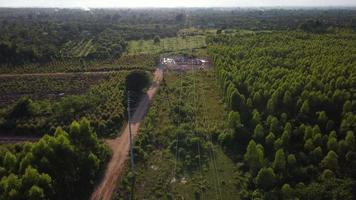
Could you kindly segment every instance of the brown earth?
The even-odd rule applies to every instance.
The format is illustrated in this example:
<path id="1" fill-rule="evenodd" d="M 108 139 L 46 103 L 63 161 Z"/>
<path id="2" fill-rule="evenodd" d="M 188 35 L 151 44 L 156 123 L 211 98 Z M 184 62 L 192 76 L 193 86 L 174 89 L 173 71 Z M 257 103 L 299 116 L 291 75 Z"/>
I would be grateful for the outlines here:
<path id="1" fill-rule="evenodd" d="M 115 189 L 117 181 L 123 170 L 126 159 L 128 159 L 129 151 L 129 133 L 128 126 L 126 126 L 123 132 L 117 138 L 110 140 L 106 140 L 106 142 L 110 147 L 112 149 L 113 153 L 112 157 L 108 164 L 104 175 L 101 181 L 92 194 L 91 200 L 110 200 Z M 153 82 L 151 86 L 148 90 L 146 95 L 142 98 L 131 119 L 132 123 L 131 124 L 132 136 L 134 137 L 138 134 L 139 127 L 146 113 L 150 103 L 156 93 L 163 78 L 163 70 L 158 68 L 154 74 L 154 78 Z"/>

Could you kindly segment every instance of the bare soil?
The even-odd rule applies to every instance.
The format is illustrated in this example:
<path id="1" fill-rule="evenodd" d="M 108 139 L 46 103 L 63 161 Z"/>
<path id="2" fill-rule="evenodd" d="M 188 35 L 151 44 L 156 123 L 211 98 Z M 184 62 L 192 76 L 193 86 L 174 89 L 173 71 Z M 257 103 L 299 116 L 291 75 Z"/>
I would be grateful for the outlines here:
<path id="1" fill-rule="evenodd" d="M 107 166 L 107 168 L 100 183 L 92 194 L 91 200 L 110 200 L 115 189 L 119 177 L 122 173 L 124 166 L 125 162 L 128 158 L 129 152 L 129 133 L 128 126 L 127 124 L 124 130 L 119 137 L 110 140 L 106 140 L 106 142 L 110 147 L 112 149 L 113 153 L 112 157 Z M 138 133 L 139 127 L 146 113 L 150 103 L 156 93 L 163 78 L 163 69 L 157 68 L 154 74 L 154 78 L 153 82 L 151 86 L 148 90 L 146 95 L 142 98 L 135 112 L 132 117 L 132 121 L 131 125 L 132 135 L 134 138 Z"/>

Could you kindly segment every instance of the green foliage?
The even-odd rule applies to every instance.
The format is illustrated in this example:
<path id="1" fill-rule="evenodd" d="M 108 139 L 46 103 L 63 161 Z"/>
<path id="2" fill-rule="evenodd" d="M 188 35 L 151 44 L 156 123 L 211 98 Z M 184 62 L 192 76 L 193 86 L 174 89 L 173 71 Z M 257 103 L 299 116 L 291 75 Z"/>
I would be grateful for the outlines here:
<path id="1" fill-rule="evenodd" d="M 338 161 L 338 155 L 333 151 L 329 151 L 328 153 L 321 162 L 320 164 L 322 168 L 327 169 L 329 169 L 335 172 L 337 172 L 338 168 L 339 168 Z"/>
<path id="2" fill-rule="evenodd" d="M 58 127 L 53 137 L 47 135 L 35 143 L 25 144 L 16 155 L 12 153 L 12 150 L 8 149 L 5 155 L 3 165 L 7 169 L 0 182 L 1 199 L 67 199 L 87 199 L 91 191 L 94 187 L 95 180 L 98 176 L 109 156 L 109 150 L 99 141 L 88 120 L 85 118 L 78 122 L 74 121 L 70 126 L 69 133 Z M 19 164 L 21 169 L 16 169 Z M 76 185 L 75 190 L 73 190 L 73 185 Z"/>
<path id="3" fill-rule="evenodd" d="M 241 118 L 239 112 L 234 111 L 230 111 L 229 116 L 228 114 L 229 123 L 230 127 L 234 129 L 238 129 L 243 127 L 243 125 L 241 123 Z"/>
<path id="4" fill-rule="evenodd" d="M 69 86 L 68 93 L 72 90 L 84 90 L 86 91 L 76 91 L 80 94 L 74 95 L 67 95 L 60 97 L 55 101 L 39 100 L 34 101 L 28 98 L 23 98 L 9 106 L 0 113 L 0 131 L 16 135 L 43 135 L 49 132 L 54 132 L 56 126 L 61 126 L 66 128 L 71 121 L 83 117 L 87 117 L 92 123 L 99 135 L 113 135 L 120 129 L 124 119 L 126 109 L 124 104 L 125 98 L 126 83 L 128 72 L 121 72 L 119 73 L 110 73 L 100 78 L 104 79 L 96 85 L 89 87 L 86 82 L 76 81 L 63 85 L 63 80 L 54 84 L 55 88 L 50 89 L 50 92 L 61 91 L 63 87 Z M 139 78 L 136 82 L 131 80 L 130 83 L 133 88 L 140 91 L 149 84 L 150 77 L 147 72 L 134 71 L 130 78 Z M 43 84 L 54 81 L 48 77 L 41 82 L 39 87 L 43 88 Z M 76 84 L 80 86 L 70 86 L 70 84 Z M 29 89 L 28 92 L 38 92 Z M 49 83 L 48 87 L 53 86 Z M 79 93 L 84 92 L 84 94 Z"/>
<path id="5" fill-rule="evenodd" d="M 17 160 L 16 156 L 10 152 L 6 152 L 6 153 L 3 160 L 3 165 L 8 171 L 12 172 L 16 171 L 17 165 L 16 167 Z"/>
<path id="6" fill-rule="evenodd" d="M 286 168 L 286 159 L 283 149 L 279 149 L 279 151 L 278 149 L 275 155 L 275 158 L 273 163 L 273 167 L 275 171 L 279 172 L 283 172 Z"/>
<path id="7" fill-rule="evenodd" d="M 331 177 L 340 178 L 340 181 L 346 181 L 348 177 L 352 178 L 351 183 L 355 182 L 355 174 L 353 169 L 356 163 L 350 160 L 355 158 L 355 115 L 354 102 L 356 69 L 352 61 L 356 46 L 355 33 L 351 32 L 337 32 L 326 34 L 309 34 L 304 32 L 288 31 L 276 31 L 268 33 L 258 32 L 254 34 L 238 35 L 217 35 L 208 37 L 208 52 L 214 63 L 214 70 L 221 89 L 225 103 L 234 111 L 240 113 L 242 128 L 234 135 L 241 135 L 245 132 L 249 134 L 247 141 L 252 138 L 264 147 L 264 166 L 273 166 L 274 170 L 278 175 L 277 185 L 286 187 L 282 188 L 276 188 L 271 192 L 261 191 L 260 185 L 252 184 L 249 191 L 251 196 L 269 199 L 291 199 L 295 198 L 308 199 L 312 196 L 321 199 L 315 195 L 319 192 L 329 194 L 325 189 L 329 183 L 325 181 L 316 183 L 321 177 Z M 243 150 L 248 144 L 244 159 L 246 163 L 245 171 L 255 172 L 260 163 L 256 162 L 258 156 L 253 157 L 256 164 L 252 164 L 249 154 L 257 155 L 257 143 L 249 143 L 236 139 L 225 147 L 229 150 L 234 149 L 233 154 L 238 158 L 242 158 Z M 307 184 L 308 192 L 303 192 L 299 187 L 294 187 L 297 182 Z M 295 191 L 294 195 L 285 195 L 292 187 Z M 342 189 L 340 193 L 344 192 L 349 195 L 348 191 Z M 333 185 L 333 189 L 337 190 L 337 186 Z M 306 197 L 307 193 L 311 196 Z"/>
<path id="8" fill-rule="evenodd" d="M 149 74 L 145 71 L 141 70 L 134 70 L 129 73 L 126 78 L 126 90 L 138 93 L 141 93 L 143 89 L 148 87 L 151 81 L 150 78 Z"/>
<path id="9" fill-rule="evenodd" d="M 264 130 L 262 125 L 260 124 L 259 124 L 255 127 L 254 131 L 253 138 L 257 141 L 261 143 L 263 140 L 265 136 L 264 134 Z"/>
<path id="10" fill-rule="evenodd" d="M 294 154 L 289 154 L 287 158 L 287 161 L 288 167 L 295 167 L 297 163 L 297 162 L 296 158 Z"/>
<path id="11" fill-rule="evenodd" d="M 294 191 L 289 184 L 284 184 L 281 189 L 282 195 L 284 200 L 285 199 L 294 199 L 295 197 Z"/>
<path id="12" fill-rule="evenodd" d="M 350 179 L 338 179 L 330 178 L 332 179 L 327 179 L 320 182 L 313 182 L 306 186 L 307 187 L 302 187 L 298 188 L 297 193 L 300 199 L 312 200 L 316 200 L 333 199 L 333 198 L 338 199 L 352 200 L 354 198 L 353 191 L 352 193 L 354 182 Z"/>
<path id="13" fill-rule="evenodd" d="M 153 39 L 154 44 L 156 44 L 160 43 L 160 37 L 159 36 L 155 36 Z"/>
<path id="14" fill-rule="evenodd" d="M 274 188 L 275 185 L 277 180 L 276 177 L 276 176 L 272 168 L 268 167 L 270 168 L 264 168 L 260 169 L 255 180 L 257 185 L 264 190 L 268 191 Z"/>
<path id="15" fill-rule="evenodd" d="M 251 140 L 248 145 L 246 151 L 245 156 L 244 154 L 244 159 L 247 164 L 251 170 L 252 174 L 256 174 L 261 167 L 263 167 L 264 158 L 264 154 L 263 149 L 259 148 L 257 148 L 257 146 L 254 140 Z"/>

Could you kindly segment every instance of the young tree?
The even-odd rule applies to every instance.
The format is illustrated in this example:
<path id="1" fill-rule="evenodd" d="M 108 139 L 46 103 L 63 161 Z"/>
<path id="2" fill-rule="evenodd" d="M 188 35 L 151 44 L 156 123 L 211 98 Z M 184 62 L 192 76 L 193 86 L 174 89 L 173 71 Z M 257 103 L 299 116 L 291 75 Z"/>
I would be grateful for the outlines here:
<path id="1" fill-rule="evenodd" d="M 304 145 L 304 149 L 308 152 L 312 151 L 315 147 L 313 143 L 312 139 L 308 139 L 305 143 Z"/>
<path id="2" fill-rule="evenodd" d="M 283 199 L 294 199 L 295 197 L 294 191 L 292 187 L 288 184 L 284 184 L 281 189 L 283 197 Z"/>
<path id="3" fill-rule="evenodd" d="M 304 135 L 304 141 L 308 140 L 306 139 L 311 139 L 313 136 L 313 130 L 310 126 L 306 126 L 305 128 Z"/>
<path id="4" fill-rule="evenodd" d="M 349 100 L 345 101 L 345 102 L 343 106 L 343 113 L 351 112 L 352 108 L 352 104 L 350 100 Z"/>
<path id="5" fill-rule="evenodd" d="M 329 151 L 328 153 L 321 162 L 320 164 L 322 168 L 327 169 L 329 169 L 333 171 L 333 172 L 337 172 L 338 168 L 339 168 L 338 161 L 338 155 L 333 151 Z"/>
<path id="6" fill-rule="evenodd" d="M 263 190 L 268 191 L 274 188 L 276 181 L 276 176 L 272 168 L 268 167 L 270 168 L 264 168 L 260 169 L 255 180 L 256 183 L 258 187 L 262 188 Z"/>
<path id="7" fill-rule="evenodd" d="M 261 117 L 259 112 L 257 111 L 259 110 L 254 109 L 252 113 L 252 118 L 251 122 L 252 126 L 255 126 L 261 123 Z"/>
<path id="8" fill-rule="evenodd" d="M 267 149 L 272 150 L 274 145 L 275 139 L 275 135 L 271 132 L 270 132 L 265 139 L 265 142 Z"/>
<path id="9" fill-rule="evenodd" d="M 289 131 L 284 131 L 281 137 L 281 138 L 284 148 L 288 148 L 289 146 L 290 136 L 291 138 L 290 133 Z"/>
<path id="10" fill-rule="evenodd" d="M 261 124 L 257 124 L 256 128 L 255 126 L 253 137 L 256 141 L 261 142 L 263 141 L 264 137 L 264 133 L 263 126 Z"/>
<path id="11" fill-rule="evenodd" d="M 309 101 L 307 100 L 305 100 L 302 105 L 300 109 L 300 113 L 307 115 L 308 114 L 310 110 Z"/>
<path id="12" fill-rule="evenodd" d="M 285 154 L 283 150 L 284 149 L 280 149 L 276 152 L 275 157 L 273 164 L 273 167 L 275 171 L 282 172 L 285 170 L 286 165 L 286 161 Z"/>
<path id="13" fill-rule="evenodd" d="M 259 169 L 263 166 L 264 156 L 263 158 L 263 153 L 260 148 L 257 148 L 257 146 L 254 140 L 250 140 L 249 144 L 248 144 L 246 152 L 244 156 L 244 159 L 245 161 L 248 165 L 250 169 L 253 174 L 256 174 Z"/>
<path id="14" fill-rule="evenodd" d="M 17 199 L 22 199 L 24 198 L 19 192 L 21 185 L 21 179 L 16 175 L 12 173 L 8 176 L 2 177 L 2 179 L 0 181 L 0 199 L 8 200 Z"/>
<path id="15" fill-rule="evenodd" d="M 318 117 L 317 122 L 318 120 L 318 124 L 319 124 L 323 127 L 325 126 L 328 120 L 328 118 L 325 111 L 319 111 L 321 112 L 317 112 Z"/>
<path id="16" fill-rule="evenodd" d="M 346 135 L 345 140 L 348 146 L 349 150 L 355 150 L 355 144 L 356 146 L 355 139 L 353 131 L 348 131 Z"/>
<path id="17" fill-rule="evenodd" d="M 288 91 L 287 90 L 284 94 L 283 99 L 283 103 L 286 108 L 289 109 L 293 106 L 293 99 L 291 93 Z"/>
<path id="18" fill-rule="evenodd" d="M 28 193 L 28 199 L 31 200 L 44 200 L 46 199 L 45 196 L 43 189 L 35 185 L 31 187 Z"/>
<path id="19" fill-rule="evenodd" d="M 237 129 L 243 127 L 243 125 L 242 125 L 240 116 L 239 112 L 235 111 L 230 111 L 228 118 L 229 118 L 229 123 L 230 127 L 236 130 Z"/>
<path id="20" fill-rule="evenodd" d="M 321 176 L 322 180 L 330 179 L 335 178 L 335 176 L 334 172 L 328 169 L 325 169 L 322 174 Z"/>
<path id="21" fill-rule="evenodd" d="M 276 151 L 281 148 L 282 148 L 283 144 L 283 142 L 281 138 L 278 138 L 274 143 L 274 150 Z"/>
<path id="22" fill-rule="evenodd" d="M 15 172 L 16 168 L 17 159 L 16 156 L 9 151 L 7 151 L 4 157 L 3 162 L 5 168 L 10 172 Z"/>
<path id="23" fill-rule="evenodd" d="M 287 158 L 287 163 L 289 167 L 295 167 L 295 166 L 297 162 L 296 158 L 294 154 L 289 154 Z"/>
<path id="24" fill-rule="evenodd" d="M 322 158 L 323 158 L 323 155 L 322 148 L 319 146 L 315 148 L 311 153 L 311 158 L 315 163 L 319 163 Z"/>
<path id="25" fill-rule="evenodd" d="M 276 134 L 280 133 L 279 128 L 279 122 L 277 118 L 273 116 L 270 118 L 269 125 L 270 132 L 272 132 Z"/>
<path id="26" fill-rule="evenodd" d="M 330 152 L 331 150 L 333 151 L 337 151 L 338 147 L 338 143 L 336 138 L 334 137 L 329 138 L 331 137 L 329 137 L 327 144 L 327 148 Z"/>

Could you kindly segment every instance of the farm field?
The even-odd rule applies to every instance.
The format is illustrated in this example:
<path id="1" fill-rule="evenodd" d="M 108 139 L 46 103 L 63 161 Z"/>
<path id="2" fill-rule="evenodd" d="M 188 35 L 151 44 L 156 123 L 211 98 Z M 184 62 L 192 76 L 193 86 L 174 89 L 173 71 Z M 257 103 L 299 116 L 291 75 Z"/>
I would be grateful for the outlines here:
<path id="1" fill-rule="evenodd" d="M 160 39 L 160 42 L 156 43 L 155 44 L 153 40 L 137 40 L 129 41 L 128 46 L 128 54 L 130 55 L 143 54 L 154 54 L 174 52 L 188 50 L 206 48 L 205 37 L 204 35 L 195 35 L 197 36 L 173 37 Z"/>
<path id="2" fill-rule="evenodd" d="M 46 134 L 48 130 L 54 131 L 58 125 L 66 129 L 73 119 L 80 119 L 85 117 L 89 120 L 99 136 L 116 136 L 121 127 L 124 123 L 126 108 L 124 104 L 126 99 L 126 92 L 128 88 L 133 87 L 132 105 L 134 105 L 139 98 L 143 89 L 148 86 L 150 79 L 150 72 L 133 70 L 135 71 L 126 71 L 95 74 L 92 74 L 94 79 L 89 79 L 88 74 L 84 75 L 78 79 L 77 74 L 73 80 L 76 86 L 68 85 L 70 82 L 71 75 L 64 75 L 64 82 L 62 77 L 57 77 L 57 80 L 52 77 L 37 77 L 34 79 L 29 78 L 34 84 L 30 86 L 22 84 L 25 79 L 16 79 L 9 83 L 9 87 L 14 87 L 23 93 L 17 95 L 12 91 L 6 90 L 2 91 L 14 98 L 17 96 L 18 100 L 12 103 L 3 104 L 0 109 L 0 133 L 5 135 L 40 136 Z M 43 93 L 46 89 L 57 94 L 54 96 Z M 128 81 L 131 76 L 135 77 L 134 82 Z M 34 96 L 24 94 L 24 91 L 28 91 Z M 64 93 L 63 88 L 66 88 L 69 93 Z M 16 85 L 23 86 L 19 89 Z"/>
<path id="3" fill-rule="evenodd" d="M 93 52 L 95 47 L 93 45 L 93 39 L 84 39 L 79 42 L 69 41 L 65 43 L 60 51 L 61 58 L 62 57 L 66 58 L 71 57 L 75 57 L 79 58 L 81 57 L 85 57 L 92 52 Z"/>

